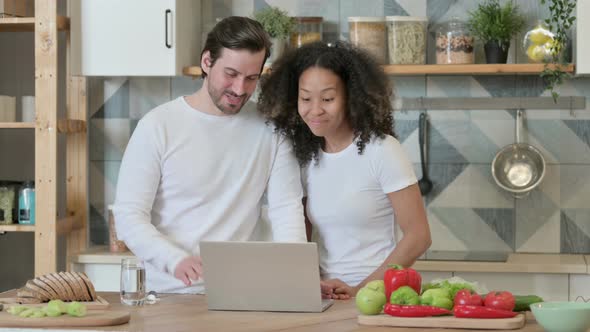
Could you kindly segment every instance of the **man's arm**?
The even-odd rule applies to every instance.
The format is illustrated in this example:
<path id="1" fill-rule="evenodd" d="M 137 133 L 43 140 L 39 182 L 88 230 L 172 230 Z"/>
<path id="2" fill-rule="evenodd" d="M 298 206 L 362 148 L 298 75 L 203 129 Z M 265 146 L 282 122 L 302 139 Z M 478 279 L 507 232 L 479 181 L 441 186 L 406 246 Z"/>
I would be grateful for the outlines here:
<path id="1" fill-rule="evenodd" d="M 163 271 L 173 274 L 176 265 L 190 254 L 177 246 L 158 230 L 151 222 L 151 215 L 152 207 L 161 178 L 161 158 L 163 149 L 157 128 L 152 124 L 153 118 L 149 118 L 139 122 L 127 146 L 122 162 L 119 173 L 114 211 L 117 235 L 129 248 L 139 258 L 148 262 Z"/>
<path id="2" fill-rule="evenodd" d="M 301 179 L 299 166 L 293 152 L 291 143 L 282 137 L 279 137 L 279 143 L 274 161 L 272 166 L 271 173 L 267 187 L 268 207 L 268 217 L 272 225 L 273 240 L 281 242 L 306 242 L 305 222 L 303 213 Z"/>

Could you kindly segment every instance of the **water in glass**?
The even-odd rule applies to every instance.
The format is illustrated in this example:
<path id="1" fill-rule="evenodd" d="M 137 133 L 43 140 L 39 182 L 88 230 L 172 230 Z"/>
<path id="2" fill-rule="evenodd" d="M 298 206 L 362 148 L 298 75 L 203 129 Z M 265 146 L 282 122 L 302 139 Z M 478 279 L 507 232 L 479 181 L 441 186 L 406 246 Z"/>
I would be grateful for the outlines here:
<path id="1" fill-rule="evenodd" d="M 143 305 L 146 297 L 145 282 L 145 267 L 141 261 L 130 259 L 123 259 L 121 265 L 121 282 L 120 295 L 121 303 L 128 305 Z"/>

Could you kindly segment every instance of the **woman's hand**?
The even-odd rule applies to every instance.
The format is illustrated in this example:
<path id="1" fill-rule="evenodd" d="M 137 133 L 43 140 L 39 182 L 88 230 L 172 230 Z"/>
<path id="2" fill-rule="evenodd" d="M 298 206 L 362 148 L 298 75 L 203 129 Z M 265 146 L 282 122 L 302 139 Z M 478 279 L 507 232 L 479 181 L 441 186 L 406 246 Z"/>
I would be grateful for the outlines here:
<path id="1" fill-rule="evenodd" d="M 330 279 L 321 281 L 322 298 L 330 299 L 345 300 L 355 296 L 358 290 L 356 287 L 352 287 L 347 284 L 339 279 Z"/>

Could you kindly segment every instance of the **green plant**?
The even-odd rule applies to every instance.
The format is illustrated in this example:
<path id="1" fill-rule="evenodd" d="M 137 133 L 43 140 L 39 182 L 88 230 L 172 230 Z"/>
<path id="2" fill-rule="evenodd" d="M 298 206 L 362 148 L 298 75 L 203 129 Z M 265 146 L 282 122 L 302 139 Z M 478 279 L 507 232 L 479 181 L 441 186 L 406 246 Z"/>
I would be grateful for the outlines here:
<path id="1" fill-rule="evenodd" d="M 483 3 L 478 5 L 478 8 L 474 11 L 469 13 L 469 26 L 474 36 L 481 40 L 484 44 L 495 40 L 502 47 L 508 47 L 513 36 L 523 28 L 525 21 L 523 16 L 518 11 L 519 7 L 510 0 L 503 6 L 500 5 L 498 0 L 487 0 Z"/>
<path id="2" fill-rule="evenodd" d="M 261 23 L 263 27 L 268 33 L 272 38 L 286 39 L 290 34 L 295 26 L 295 22 L 293 18 L 289 16 L 287 12 L 282 10 L 277 7 L 269 6 L 259 11 L 254 14 L 254 19 Z"/>
<path id="3" fill-rule="evenodd" d="M 568 38 L 567 33 L 577 18 L 573 14 L 576 4 L 576 0 L 548 0 L 550 13 L 549 18 L 544 21 L 548 27 L 554 34 L 553 41 L 550 46 L 551 61 L 546 61 L 544 69 L 540 76 L 545 80 L 546 86 L 546 90 L 550 90 L 554 101 L 556 103 L 559 96 L 559 93 L 555 91 L 556 86 L 562 84 L 565 79 L 570 77 L 569 73 L 564 71 L 565 64 L 564 49 L 567 44 Z M 547 0 L 541 0 L 541 4 L 545 4 Z"/>

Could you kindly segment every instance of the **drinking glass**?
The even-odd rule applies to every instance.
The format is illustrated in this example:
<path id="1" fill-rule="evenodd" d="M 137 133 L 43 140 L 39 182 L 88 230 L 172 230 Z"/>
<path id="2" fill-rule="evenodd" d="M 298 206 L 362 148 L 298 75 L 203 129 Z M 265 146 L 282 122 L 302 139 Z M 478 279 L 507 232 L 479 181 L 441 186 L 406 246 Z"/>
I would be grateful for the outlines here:
<path id="1" fill-rule="evenodd" d="M 143 305 L 146 297 L 145 282 L 145 267 L 143 262 L 136 258 L 127 258 L 121 260 L 121 272 L 120 295 L 121 303 L 126 305 L 139 306 Z"/>

